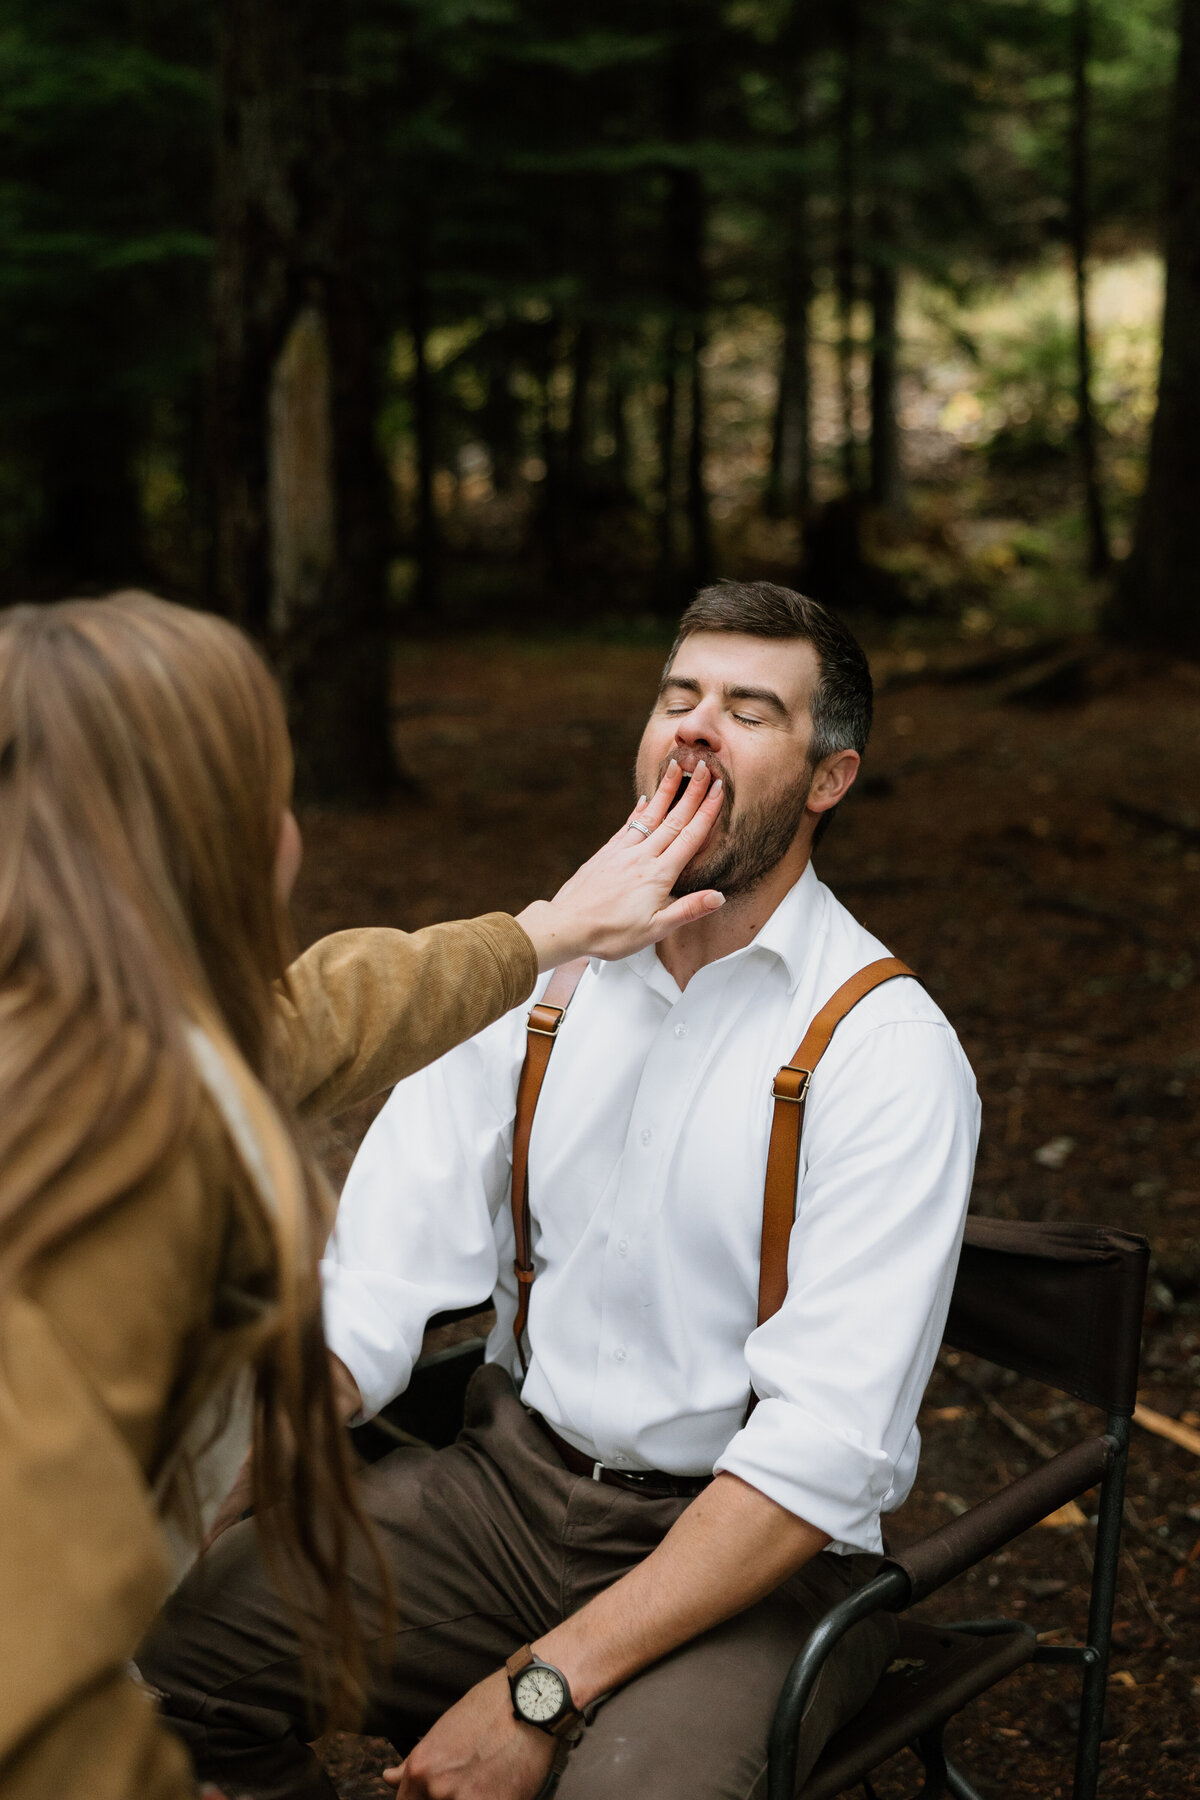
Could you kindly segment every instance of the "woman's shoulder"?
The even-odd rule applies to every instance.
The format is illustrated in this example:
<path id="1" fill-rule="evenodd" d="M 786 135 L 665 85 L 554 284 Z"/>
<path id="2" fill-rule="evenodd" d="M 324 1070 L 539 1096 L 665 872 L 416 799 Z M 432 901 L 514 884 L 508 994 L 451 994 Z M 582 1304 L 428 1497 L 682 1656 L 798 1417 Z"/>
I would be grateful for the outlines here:
<path id="1" fill-rule="evenodd" d="M 219 1115 L 196 1075 L 186 1047 L 172 1057 L 150 1042 L 142 1028 L 131 1026 L 81 1057 L 13 1147 L 4 1167 L 2 1207 L 10 1253 L 19 1235 L 31 1246 L 52 1245 L 59 1237 L 99 1222 L 133 1196 L 164 1198 L 181 1185 L 186 1188 L 197 1165 L 208 1165 L 214 1172 L 232 1160 Z"/>

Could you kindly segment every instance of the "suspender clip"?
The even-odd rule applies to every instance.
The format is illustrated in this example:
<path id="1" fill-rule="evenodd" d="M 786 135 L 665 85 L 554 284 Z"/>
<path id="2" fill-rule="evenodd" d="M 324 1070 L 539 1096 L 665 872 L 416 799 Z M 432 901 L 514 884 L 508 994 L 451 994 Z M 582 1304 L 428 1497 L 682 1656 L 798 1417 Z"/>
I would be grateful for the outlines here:
<path id="1" fill-rule="evenodd" d="M 798 1104 L 804 1104 L 806 1098 L 812 1071 L 805 1069 L 799 1069 L 790 1065 L 786 1065 L 777 1072 L 770 1087 L 775 1100 Z M 786 1091 L 794 1086 L 795 1091 Z"/>
<path id="2" fill-rule="evenodd" d="M 539 1003 L 532 1008 L 528 1018 L 528 1031 L 532 1034 L 554 1038 L 564 1016 L 565 1008 L 548 1006 Z"/>

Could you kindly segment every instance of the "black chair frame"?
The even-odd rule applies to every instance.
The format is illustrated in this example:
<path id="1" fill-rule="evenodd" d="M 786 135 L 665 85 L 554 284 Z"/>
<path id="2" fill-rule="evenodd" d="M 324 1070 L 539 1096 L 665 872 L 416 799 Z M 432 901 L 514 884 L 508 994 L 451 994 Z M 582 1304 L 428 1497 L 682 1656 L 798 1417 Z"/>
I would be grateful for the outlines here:
<path id="1" fill-rule="evenodd" d="M 1041 1645 L 1019 1621 L 993 1620 L 938 1628 L 980 1639 L 1023 1634 L 1028 1641 L 1008 1661 L 1074 1666 L 1083 1676 L 1072 1800 L 1096 1800 L 1132 1411 L 1134 1407 L 1148 1248 L 1144 1239 L 1087 1226 L 1042 1226 L 973 1219 L 968 1229 L 945 1341 L 1106 1408 L 1104 1434 L 1085 1439 L 905 1550 L 893 1553 L 875 1578 L 825 1615 L 796 1659 L 783 1685 L 770 1736 L 767 1800 L 794 1800 L 801 1719 L 822 1667 L 833 1648 L 857 1622 L 879 1611 L 903 1612 L 1100 1482 L 1087 1637 L 1082 1645 Z M 913 1720 L 913 1731 L 885 1753 L 890 1756 L 907 1742 L 924 1764 L 923 1800 L 934 1800 L 948 1791 L 957 1800 L 981 1800 L 967 1778 L 946 1759 L 942 1739 L 945 1722 L 965 1701 L 954 1698 L 933 1716 Z M 800 1793 L 803 1800 L 817 1800 L 867 1781 L 883 1755 L 856 1769 L 836 1749 L 853 1738 L 858 1721 L 852 1721 L 825 1751 Z M 832 1761 L 844 1777 L 834 1789 L 820 1779 Z"/>
<path id="2" fill-rule="evenodd" d="M 828 1745 L 800 1791 L 800 1800 L 824 1800 L 859 1784 L 871 1795 L 869 1774 L 906 1745 L 916 1751 L 925 1771 L 921 1800 L 982 1800 L 970 1782 L 945 1756 L 942 1736 L 947 1720 L 985 1687 L 1024 1662 L 1076 1666 L 1083 1680 L 1072 1800 L 1096 1800 L 1131 1417 L 1136 1398 L 1141 1322 L 1149 1249 L 1144 1238 L 1091 1226 L 1031 1225 L 973 1218 L 968 1224 L 944 1341 L 1102 1407 L 1107 1414 L 1104 1433 L 1079 1442 L 910 1547 L 892 1553 L 876 1577 L 830 1611 L 814 1630 L 784 1681 L 770 1733 L 767 1800 L 794 1800 L 802 1714 L 827 1657 L 855 1623 L 882 1610 L 901 1614 L 1065 1504 L 1101 1484 L 1086 1643 L 1074 1645 L 1041 1645 L 1023 1622 L 999 1619 L 936 1627 L 938 1632 L 999 1653 L 976 1655 L 982 1677 L 967 1693 L 951 1688 L 943 1704 L 924 1704 L 889 1748 L 858 1766 L 845 1750 L 871 1711 L 872 1702 Z M 402 1442 L 445 1445 L 458 1433 L 467 1381 L 484 1358 L 484 1340 L 477 1337 L 420 1359 L 407 1391 L 381 1416 L 352 1434 L 367 1462 Z M 431 1321 L 435 1326 L 476 1316 L 469 1308 Z"/>

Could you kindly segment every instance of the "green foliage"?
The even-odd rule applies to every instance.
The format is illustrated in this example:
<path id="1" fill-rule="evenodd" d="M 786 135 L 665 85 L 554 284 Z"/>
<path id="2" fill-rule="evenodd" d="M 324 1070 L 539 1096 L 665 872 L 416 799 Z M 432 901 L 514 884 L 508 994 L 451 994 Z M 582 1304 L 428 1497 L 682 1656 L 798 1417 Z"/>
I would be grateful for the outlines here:
<path id="1" fill-rule="evenodd" d="M 1070 324 L 1057 313 L 1047 312 L 1032 320 L 1029 330 L 997 343 L 980 388 L 985 420 L 984 442 L 990 462 L 1004 466 L 1035 466 L 1047 457 L 1068 455 L 1077 415 L 1074 332 Z"/>
<path id="2" fill-rule="evenodd" d="M 744 312 L 779 320 L 801 251 L 819 291 L 832 285 L 848 212 L 859 293 L 879 262 L 959 299 L 1003 269 L 1033 264 L 1064 235 L 1070 0 L 812 0 L 437 0 L 347 0 L 353 151 L 385 391 L 379 434 L 406 495 L 413 490 L 415 332 L 427 340 L 434 462 L 457 476 L 482 444 L 496 490 L 516 494 L 533 522 L 552 507 L 625 506 L 627 541 L 648 546 L 661 494 L 661 434 L 668 391 L 686 435 L 685 371 L 705 332 Z M 0 545 L 35 568 L 63 549 L 68 449 L 110 445 L 104 480 L 121 471 L 160 566 L 199 586 L 214 77 L 217 0 L 0 0 Z M 1146 239 L 1158 208 L 1164 123 L 1174 52 L 1171 0 L 1094 0 L 1092 199 L 1096 228 L 1113 242 Z M 1074 403 L 1068 326 L 1060 320 L 997 354 L 984 379 L 993 460 L 1063 449 Z M 84 544 L 75 562 L 84 575 L 104 558 Z M 88 512 L 119 510 L 105 488 Z M 845 125 L 849 62 L 857 85 Z"/>
<path id="3" fill-rule="evenodd" d="M 211 58 L 209 9 L 197 0 L 157 0 L 153 8 L 127 0 L 5 0 L 0 17 L 0 400 L 0 453 L 8 473 L 0 483 L 1 530 L 14 554 L 39 518 L 54 529 L 54 495 L 78 443 L 109 454 L 135 483 L 134 461 L 155 439 L 168 448 L 203 367 L 210 202 Z"/>

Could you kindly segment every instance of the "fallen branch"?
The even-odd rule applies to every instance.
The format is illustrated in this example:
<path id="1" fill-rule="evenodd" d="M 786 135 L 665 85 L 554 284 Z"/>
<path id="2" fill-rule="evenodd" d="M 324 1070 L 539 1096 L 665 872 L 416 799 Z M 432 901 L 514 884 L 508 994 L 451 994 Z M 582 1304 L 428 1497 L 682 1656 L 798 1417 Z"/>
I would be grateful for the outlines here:
<path id="1" fill-rule="evenodd" d="M 979 1397 L 988 1412 L 1014 1436 L 1046 1461 L 1051 1460 L 1060 1453 L 1056 1448 L 1011 1413 L 987 1391 L 982 1382 L 959 1366 L 953 1373 Z M 1187 1556 L 1167 1540 L 1161 1539 L 1137 1517 L 1127 1498 L 1123 1509 L 1125 1525 L 1152 1547 L 1177 1564 L 1186 1563 Z M 1148 1412 L 1152 1419 L 1171 1428 L 1159 1433 L 1200 1454 L 1200 1433 L 1140 1406 L 1134 1412 L 1134 1419 L 1151 1430 L 1157 1429 L 1138 1416 Z M 1079 1520 L 1071 1519 L 1066 1507 L 1058 1510 L 1066 1516 L 1060 1520 L 1051 1515 L 1052 1522 L 1066 1524 L 1087 1522 L 1081 1511 Z"/>
<path id="2" fill-rule="evenodd" d="M 1139 1602 L 1148 1619 L 1164 1640 L 1169 1641 L 1173 1638 L 1173 1633 L 1156 1609 L 1143 1576 L 1128 1548 L 1122 1550 L 1122 1558 L 1132 1577 Z"/>
<path id="3" fill-rule="evenodd" d="M 1001 1423 L 1020 1441 L 1045 1460 L 1050 1461 L 1058 1454 L 1058 1450 L 1012 1414 L 988 1392 L 983 1383 L 959 1365 L 953 1373 L 978 1396 L 989 1413 Z"/>
<path id="4" fill-rule="evenodd" d="M 1073 917 L 1082 918 L 1127 935 L 1141 945 L 1149 944 L 1149 937 L 1139 922 L 1083 895 L 1075 893 L 1061 893 L 1034 889 L 1022 896 L 1021 904 L 1028 909 L 1050 911 Z"/>
<path id="5" fill-rule="evenodd" d="M 1141 804 L 1130 802 L 1114 796 L 1108 799 L 1108 807 L 1116 815 L 1139 825 L 1178 836 L 1186 842 L 1200 845 L 1200 826 L 1194 818 L 1168 812 Z"/>
<path id="6" fill-rule="evenodd" d="M 1144 1429 L 1200 1457 L 1200 1432 L 1139 1403 L 1134 1409 L 1133 1420 Z"/>

